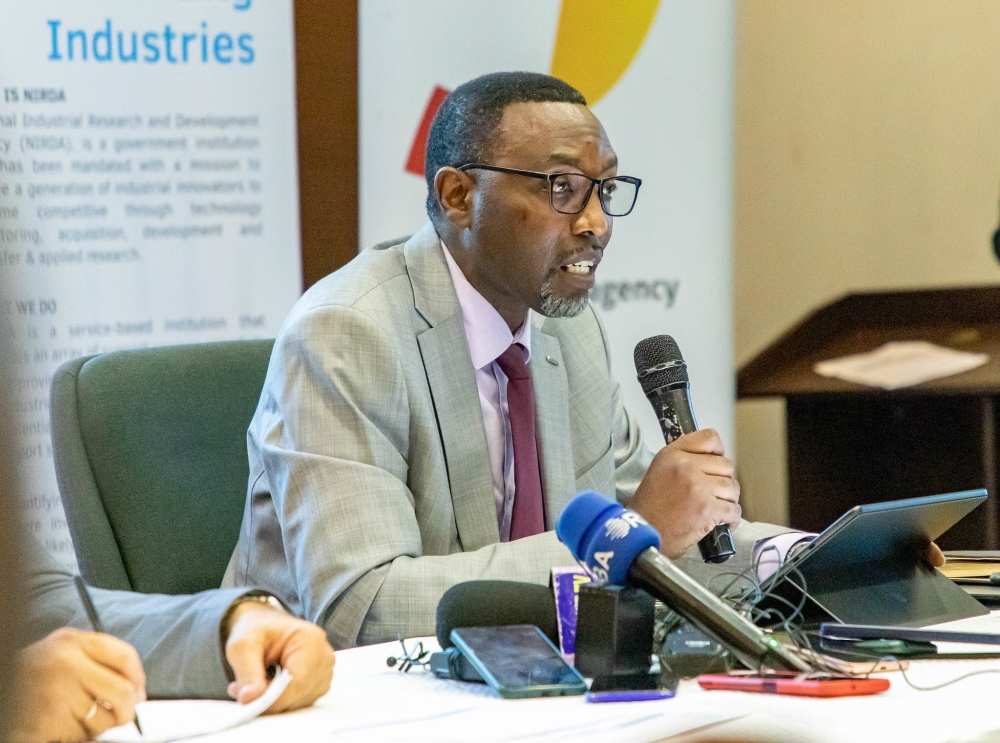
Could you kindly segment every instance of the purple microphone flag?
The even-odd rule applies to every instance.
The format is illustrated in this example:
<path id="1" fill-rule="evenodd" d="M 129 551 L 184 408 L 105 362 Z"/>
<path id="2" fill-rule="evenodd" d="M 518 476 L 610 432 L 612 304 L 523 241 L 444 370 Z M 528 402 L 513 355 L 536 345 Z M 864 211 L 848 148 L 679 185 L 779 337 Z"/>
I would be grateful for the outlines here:
<path id="1" fill-rule="evenodd" d="M 560 646 L 561 653 L 571 665 L 574 661 L 577 612 L 579 591 L 581 585 L 591 582 L 591 577 L 582 567 L 577 566 L 552 568 L 552 583 L 555 596 Z"/>

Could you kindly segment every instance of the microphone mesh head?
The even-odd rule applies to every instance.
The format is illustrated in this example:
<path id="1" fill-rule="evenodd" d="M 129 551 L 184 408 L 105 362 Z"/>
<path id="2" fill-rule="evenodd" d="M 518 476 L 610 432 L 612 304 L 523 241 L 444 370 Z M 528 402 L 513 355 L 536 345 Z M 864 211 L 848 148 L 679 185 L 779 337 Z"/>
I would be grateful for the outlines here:
<path id="1" fill-rule="evenodd" d="M 548 586 L 503 580 L 474 580 L 457 584 L 446 591 L 438 604 L 436 618 L 436 633 L 441 648 L 446 649 L 453 646 L 450 634 L 453 628 L 506 626 L 528 624 L 537 626 L 554 644 L 559 645 L 557 617 L 553 592 Z"/>
<path id="2" fill-rule="evenodd" d="M 681 353 L 675 340 L 670 335 L 661 335 L 648 338 L 639 342 L 634 349 L 634 360 L 637 374 L 641 374 L 648 369 L 663 364 L 680 362 L 678 366 L 674 366 L 639 378 L 643 391 L 648 395 L 652 391 L 663 386 L 670 384 L 689 381 L 687 370 Z"/>

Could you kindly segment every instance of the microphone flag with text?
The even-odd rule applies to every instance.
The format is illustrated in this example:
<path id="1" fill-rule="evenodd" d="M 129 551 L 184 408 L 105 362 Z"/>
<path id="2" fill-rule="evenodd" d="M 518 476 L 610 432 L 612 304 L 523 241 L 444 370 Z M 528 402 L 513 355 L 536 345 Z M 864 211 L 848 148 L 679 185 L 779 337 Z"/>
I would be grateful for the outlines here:
<path id="1" fill-rule="evenodd" d="M 685 573 L 659 552 L 660 536 L 639 514 L 594 491 L 583 491 L 565 507 L 556 525 L 557 536 L 597 580 L 618 585 L 629 585 L 644 589 L 725 647 L 736 659 L 749 668 L 804 672 L 811 670 L 811 666 Z"/>

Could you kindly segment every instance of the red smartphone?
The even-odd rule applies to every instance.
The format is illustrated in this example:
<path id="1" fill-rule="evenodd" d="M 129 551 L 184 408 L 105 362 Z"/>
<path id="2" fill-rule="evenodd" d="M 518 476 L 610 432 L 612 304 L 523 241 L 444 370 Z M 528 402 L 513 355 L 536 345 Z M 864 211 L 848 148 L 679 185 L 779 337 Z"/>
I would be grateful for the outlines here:
<path id="1" fill-rule="evenodd" d="M 882 678 L 804 679 L 763 676 L 702 675 L 697 677 L 699 685 L 706 690 L 732 690 L 765 693 L 817 697 L 833 697 L 871 695 L 886 691 L 890 686 L 889 680 Z"/>

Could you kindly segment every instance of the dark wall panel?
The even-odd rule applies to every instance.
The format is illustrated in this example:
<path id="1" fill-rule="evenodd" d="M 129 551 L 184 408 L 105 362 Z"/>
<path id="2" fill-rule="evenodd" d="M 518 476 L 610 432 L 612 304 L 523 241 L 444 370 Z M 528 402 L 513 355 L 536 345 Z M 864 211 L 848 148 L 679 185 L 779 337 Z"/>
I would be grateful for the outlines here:
<path id="1" fill-rule="evenodd" d="M 357 0 L 295 0 L 295 14 L 299 173 L 303 278 L 304 289 L 350 260 L 358 253 L 358 75 Z"/>

